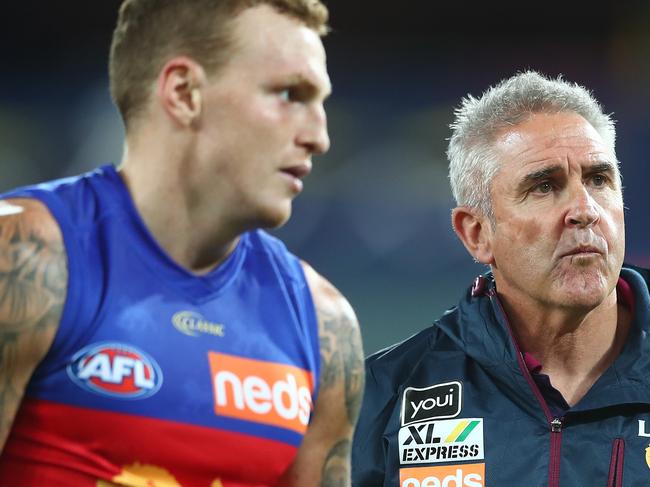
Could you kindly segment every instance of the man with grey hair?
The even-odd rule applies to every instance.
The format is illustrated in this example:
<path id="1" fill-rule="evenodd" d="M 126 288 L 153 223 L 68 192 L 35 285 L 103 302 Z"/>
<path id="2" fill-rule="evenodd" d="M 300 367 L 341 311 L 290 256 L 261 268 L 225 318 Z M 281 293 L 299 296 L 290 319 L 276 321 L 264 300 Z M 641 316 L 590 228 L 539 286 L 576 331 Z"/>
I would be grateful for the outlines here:
<path id="1" fill-rule="evenodd" d="M 480 98 L 466 97 L 457 111 L 449 144 L 450 180 L 457 206 L 452 212 L 452 226 L 473 259 L 490 267 L 488 274 L 478 277 L 459 302 L 430 327 L 399 344 L 376 353 L 367 360 L 366 394 L 353 447 L 353 485 L 360 487 L 398 485 L 402 487 L 613 486 L 650 485 L 650 366 L 650 341 L 646 338 L 650 325 L 650 271 L 623 264 L 625 245 L 622 188 L 616 155 L 614 123 L 589 92 L 581 86 L 528 71 L 516 75 L 487 90 Z"/>

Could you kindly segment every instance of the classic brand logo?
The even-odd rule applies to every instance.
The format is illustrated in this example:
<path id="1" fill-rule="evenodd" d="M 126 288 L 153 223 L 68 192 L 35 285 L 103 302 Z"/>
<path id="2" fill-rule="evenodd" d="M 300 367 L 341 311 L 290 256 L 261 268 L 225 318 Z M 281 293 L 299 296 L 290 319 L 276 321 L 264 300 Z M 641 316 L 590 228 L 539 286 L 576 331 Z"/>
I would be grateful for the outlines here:
<path id="1" fill-rule="evenodd" d="M 400 487 L 485 487 L 484 479 L 485 477 L 485 463 L 472 464 L 426 467 L 421 467 L 400 469 Z"/>
<path id="2" fill-rule="evenodd" d="M 160 368 L 153 358 L 135 347 L 115 342 L 105 342 L 87 346 L 76 353 L 67 367 L 68 376 L 79 386 L 89 391 L 111 397 L 123 399 L 143 399 L 156 393 L 162 385 L 163 377 Z"/>
<path id="3" fill-rule="evenodd" d="M 306 430 L 312 408 L 311 392 L 313 384 L 313 374 L 298 367 L 273 362 L 250 359 L 209 351 L 208 356 L 212 376 L 215 414 L 285 428 L 301 433 Z"/>
<path id="4" fill-rule="evenodd" d="M 201 314 L 191 311 L 181 311 L 176 313 L 172 317 L 172 323 L 177 330 L 186 335 L 193 337 L 197 337 L 201 334 L 208 334 L 221 337 L 225 336 L 225 325 L 206 321 Z"/>
<path id="5" fill-rule="evenodd" d="M 403 395 L 402 408 L 402 426 L 431 419 L 452 418 L 458 415 L 461 410 L 461 393 L 462 387 L 460 382 L 454 381 L 435 385 L 424 388 L 416 388 L 410 387 L 406 388 Z"/>
<path id="6" fill-rule="evenodd" d="M 475 461 L 484 459 L 483 418 L 462 418 L 464 419 L 446 420 L 416 424 L 401 428 L 398 435 L 399 446 L 400 464 L 434 463 L 454 461 Z"/>

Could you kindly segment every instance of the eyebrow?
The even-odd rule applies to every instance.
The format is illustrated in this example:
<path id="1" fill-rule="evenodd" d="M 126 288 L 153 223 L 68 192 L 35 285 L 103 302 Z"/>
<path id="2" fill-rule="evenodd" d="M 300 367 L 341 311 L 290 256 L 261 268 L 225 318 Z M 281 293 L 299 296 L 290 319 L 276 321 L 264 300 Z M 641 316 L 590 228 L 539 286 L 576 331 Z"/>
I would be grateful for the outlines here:
<path id="1" fill-rule="evenodd" d="M 518 187 L 522 189 L 527 187 L 535 183 L 542 181 L 563 170 L 563 166 L 558 164 L 556 165 L 550 166 L 527 174 L 523 177 Z M 615 165 L 608 161 L 602 161 L 585 169 L 584 174 L 588 175 L 608 172 L 612 174 L 616 174 Z"/>
<path id="2" fill-rule="evenodd" d="M 614 174 L 616 173 L 616 165 L 612 163 L 607 161 L 599 162 L 599 163 L 589 167 L 585 172 L 587 174 L 603 173 L 608 172 Z"/>
<path id="3" fill-rule="evenodd" d="M 310 90 L 314 95 L 319 94 L 325 99 L 331 95 L 332 91 L 332 86 L 331 82 L 328 82 L 322 86 L 320 86 L 311 79 L 302 74 L 296 74 L 288 77 L 287 82 L 290 84 L 297 86 L 301 86 Z"/>
<path id="4" fill-rule="evenodd" d="M 560 164 L 551 166 L 526 174 L 522 179 L 519 185 L 518 184 L 519 188 L 527 187 L 532 184 L 546 179 L 558 172 L 562 171 L 562 167 Z"/>

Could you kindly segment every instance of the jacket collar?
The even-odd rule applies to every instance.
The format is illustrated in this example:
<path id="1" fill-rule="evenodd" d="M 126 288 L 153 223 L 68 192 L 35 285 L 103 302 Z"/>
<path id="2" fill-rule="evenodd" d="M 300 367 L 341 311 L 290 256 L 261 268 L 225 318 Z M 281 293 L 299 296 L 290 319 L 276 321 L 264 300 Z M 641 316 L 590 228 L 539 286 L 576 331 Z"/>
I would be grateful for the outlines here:
<path id="1" fill-rule="evenodd" d="M 467 291 L 457 306 L 448 311 L 437 323 L 438 328 L 461 348 L 466 354 L 479 363 L 512 394 L 534 407 L 536 402 L 531 390 L 529 375 L 519 349 L 510 330 L 508 319 L 499 301 L 494 280 L 490 272 L 479 277 Z M 622 403 L 637 403 L 650 404 L 650 271 L 625 264 L 620 275 L 629 284 L 634 296 L 634 317 L 627 341 L 620 355 L 611 366 L 596 382 L 585 396 L 571 411 L 594 409 Z"/>

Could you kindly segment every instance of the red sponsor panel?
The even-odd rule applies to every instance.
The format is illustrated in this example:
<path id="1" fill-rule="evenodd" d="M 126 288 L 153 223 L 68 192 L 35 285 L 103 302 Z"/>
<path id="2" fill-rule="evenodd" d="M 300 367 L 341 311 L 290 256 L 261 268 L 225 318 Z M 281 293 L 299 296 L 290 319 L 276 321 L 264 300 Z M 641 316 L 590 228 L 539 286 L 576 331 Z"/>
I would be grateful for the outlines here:
<path id="1" fill-rule="evenodd" d="M 132 482 L 120 485 L 158 485 L 170 487 L 175 484 L 161 481 L 170 478 L 182 486 L 211 486 L 218 478 L 223 487 L 257 487 L 273 485 L 294 459 L 297 448 L 281 442 L 223 430 L 139 416 L 69 406 L 53 402 L 27 399 L 21 408 L 10 438 L 0 459 L 0 486 L 41 487 L 98 487 L 100 479 L 109 482 L 128 478 Z"/>
<path id="2" fill-rule="evenodd" d="M 214 396 L 214 410 L 217 415 L 281 427 L 300 433 L 306 432 L 312 408 L 311 394 L 313 382 L 313 373 L 294 366 L 272 362 L 250 359 L 209 351 L 209 359 L 212 377 Z"/>

